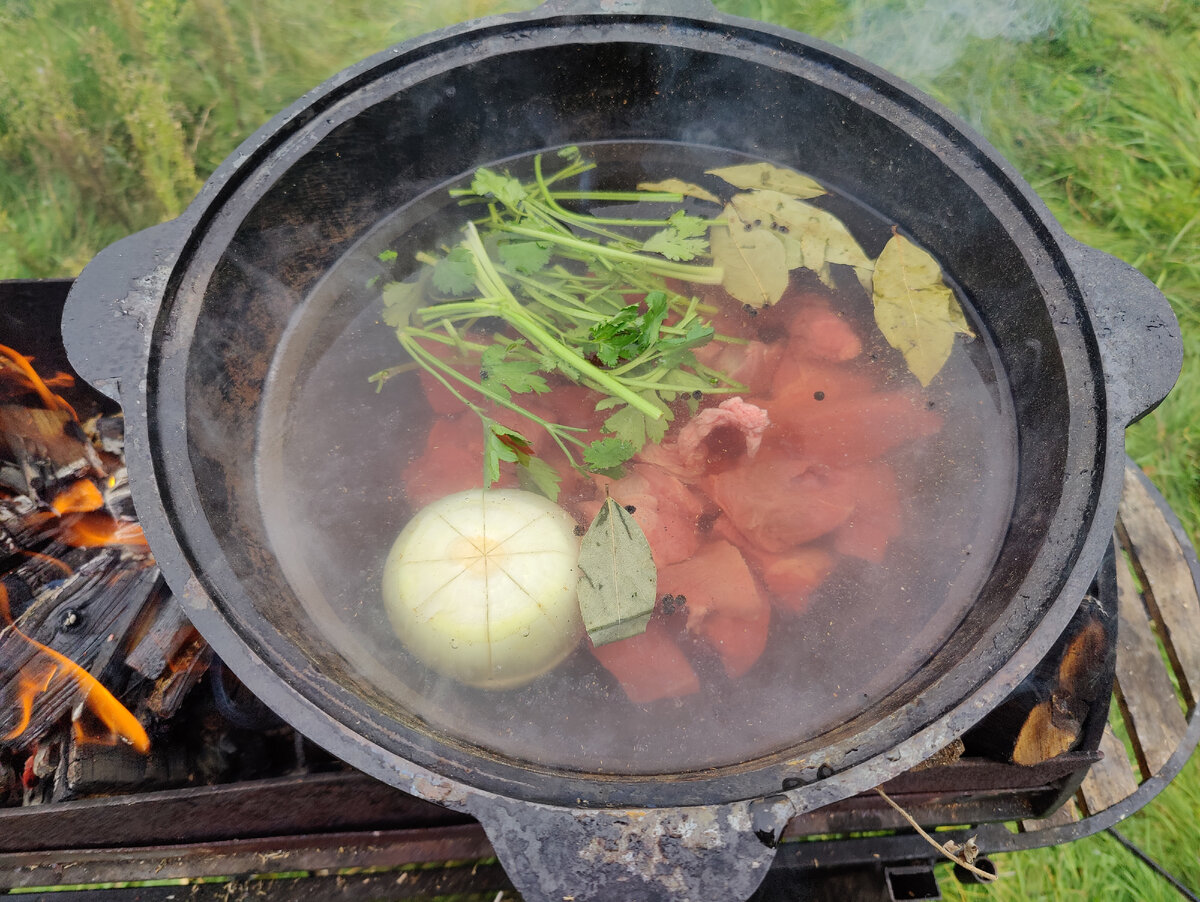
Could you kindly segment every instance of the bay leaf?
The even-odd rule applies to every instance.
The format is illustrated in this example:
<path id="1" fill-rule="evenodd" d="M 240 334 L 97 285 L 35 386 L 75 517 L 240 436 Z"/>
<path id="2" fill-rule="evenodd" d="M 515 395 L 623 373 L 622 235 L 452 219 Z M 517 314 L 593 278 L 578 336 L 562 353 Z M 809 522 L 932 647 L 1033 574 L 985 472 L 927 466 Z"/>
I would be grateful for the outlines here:
<path id="1" fill-rule="evenodd" d="M 714 175 L 741 189 L 768 189 L 784 193 L 796 198 L 809 198 L 823 195 L 828 192 L 816 181 L 794 171 L 765 163 L 744 164 L 708 170 L 707 174 Z"/>
<path id="2" fill-rule="evenodd" d="M 731 204 L 743 220 L 762 223 L 780 233 L 786 248 L 789 268 L 803 267 L 812 270 L 829 288 L 837 288 L 828 264 L 852 266 L 860 282 L 869 294 L 872 290 L 873 263 L 842 221 L 831 213 L 782 192 L 770 190 L 757 190 L 733 196 Z"/>
<path id="3" fill-rule="evenodd" d="M 676 178 L 672 178 L 661 181 L 638 183 L 637 189 L 641 191 L 662 192 L 676 193 L 713 203 L 720 204 L 720 200 L 714 195 L 702 187 Z"/>
<path id="4" fill-rule="evenodd" d="M 779 301 L 788 283 L 787 255 L 779 236 L 769 228 L 753 225 L 742 217 L 732 205 L 726 205 L 724 222 L 715 224 L 710 228 L 710 248 L 714 264 L 724 269 L 722 286 L 736 299 L 757 309 Z"/>
<path id="5" fill-rule="evenodd" d="M 941 267 L 930 254 L 897 233 L 888 241 L 875 264 L 873 287 L 875 321 L 890 345 L 901 352 L 911 371 L 925 387 L 941 369 L 950 355 L 956 334 L 972 335 L 961 306 L 953 291 L 943 281 Z"/>
<path id="6" fill-rule="evenodd" d="M 644 633 L 655 604 L 657 588 L 657 573 L 647 538 L 627 510 L 609 496 L 582 539 L 577 567 L 581 574 L 578 586 L 578 598 L 583 622 L 593 645 L 597 646 Z"/>

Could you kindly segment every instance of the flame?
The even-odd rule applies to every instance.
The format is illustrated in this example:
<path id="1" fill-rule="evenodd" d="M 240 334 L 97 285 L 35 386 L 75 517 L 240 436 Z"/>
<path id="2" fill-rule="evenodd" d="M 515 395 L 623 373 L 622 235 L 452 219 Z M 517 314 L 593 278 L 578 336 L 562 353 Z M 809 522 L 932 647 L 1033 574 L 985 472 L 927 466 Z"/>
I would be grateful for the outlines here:
<path id="1" fill-rule="evenodd" d="M 78 420 L 78 416 L 71 405 L 60 396 L 52 392 L 30 364 L 28 359 L 14 350 L 4 345 L 0 345 L 0 359 L 6 360 L 14 366 L 39 396 L 48 409 L 55 410 L 63 410 L 69 412 L 73 419 Z"/>
<path id="2" fill-rule="evenodd" d="M 59 541 L 75 547 L 93 548 L 115 546 L 125 546 L 136 551 L 149 551 L 149 546 L 140 525 L 134 522 L 118 520 L 106 512 L 97 511 L 83 514 L 73 514 L 63 518 L 58 537 Z"/>
<path id="3" fill-rule="evenodd" d="M 59 371 L 52 376 L 43 380 L 45 385 L 49 388 L 72 388 L 75 384 L 75 378 L 71 374 Z M 33 358 L 26 358 L 26 360 L 32 363 Z"/>
<path id="4" fill-rule="evenodd" d="M 26 666 L 18 678 L 18 702 L 22 712 L 21 717 L 16 727 L 2 738 L 6 740 L 14 739 L 21 735 L 29 725 L 32 717 L 33 703 L 36 696 L 47 691 L 53 678 L 57 672 L 57 667 L 51 666 L 45 669 L 44 676 L 28 672 L 35 669 L 31 666 Z"/>
<path id="5" fill-rule="evenodd" d="M 52 509 L 60 515 L 71 513 L 83 513 L 95 511 L 105 505 L 103 496 L 92 480 L 86 478 L 77 480 L 68 487 L 57 494 L 51 502 Z"/>
<path id="6" fill-rule="evenodd" d="M 32 707 L 37 697 L 46 692 L 58 677 L 75 683 L 89 709 L 112 734 L 127 742 L 142 754 L 149 752 L 150 742 L 147 733 L 136 717 L 88 672 L 59 652 L 34 640 L 21 631 L 12 619 L 7 590 L 0 582 L 0 613 L 13 631 L 37 650 L 40 656 L 24 666 L 18 681 L 18 700 L 23 715 L 18 726 L 3 738 L 9 740 L 17 738 L 28 728 L 32 715 Z M 77 723 L 75 736 L 88 738 Z"/>
<path id="7" fill-rule="evenodd" d="M 69 576 L 74 573 L 73 569 L 68 565 L 62 561 L 50 555 L 34 551 L 21 549 L 19 553 L 32 559 L 44 561 L 62 570 L 65 576 Z"/>

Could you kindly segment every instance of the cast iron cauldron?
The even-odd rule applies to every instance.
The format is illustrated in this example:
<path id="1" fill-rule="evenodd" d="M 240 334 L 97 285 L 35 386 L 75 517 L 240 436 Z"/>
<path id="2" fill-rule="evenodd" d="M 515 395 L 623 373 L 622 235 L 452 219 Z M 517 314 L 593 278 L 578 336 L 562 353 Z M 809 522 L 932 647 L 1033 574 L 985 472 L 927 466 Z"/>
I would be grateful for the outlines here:
<path id="1" fill-rule="evenodd" d="M 194 623 L 244 682 L 298 729 L 369 775 L 479 817 L 521 894 L 533 899 L 742 899 L 761 881 L 786 818 L 862 791 L 914 765 L 969 728 L 1009 693 L 1063 629 L 1096 569 L 1112 529 L 1121 484 L 1124 427 L 1162 400 L 1178 373 L 1182 352 L 1177 325 L 1163 296 L 1131 267 L 1071 240 L 1005 160 L 946 111 L 879 69 L 805 36 L 691 6 L 612 1 L 597 9 L 561 1 L 527 14 L 484 20 L 404 43 L 336 76 L 256 132 L 218 170 L 182 217 L 112 245 L 88 265 L 71 292 L 62 328 L 72 362 L 84 377 L 122 402 L 127 417 L 127 458 L 137 507 L 152 549 Z M 278 432 L 263 398 L 283 374 L 276 350 L 299 330 L 319 345 L 326 316 L 307 309 L 330 269 L 394 210 L 480 165 L 549 147 L 614 139 L 706 145 L 792 166 L 869 205 L 932 251 L 969 297 L 1011 393 L 1017 438 L 1017 474 L 1011 518 L 990 572 L 966 615 L 925 663 L 842 724 L 773 752 L 722 766 L 626 775 L 522 759 L 430 724 L 381 688 L 327 632 L 282 566 L 268 533 L 258 481 L 262 447 Z"/>

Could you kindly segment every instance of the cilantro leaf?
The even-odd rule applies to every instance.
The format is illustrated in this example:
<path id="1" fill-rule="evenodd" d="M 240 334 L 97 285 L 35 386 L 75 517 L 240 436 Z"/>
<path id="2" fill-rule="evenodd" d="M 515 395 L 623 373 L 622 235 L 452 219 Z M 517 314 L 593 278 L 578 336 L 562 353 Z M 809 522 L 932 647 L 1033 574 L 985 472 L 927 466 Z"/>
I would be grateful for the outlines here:
<path id="1" fill-rule="evenodd" d="M 432 281 L 439 292 L 449 295 L 462 295 L 468 293 L 475 287 L 476 269 L 470 250 L 462 245 L 449 251 L 445 257 L 437 262 L 433 268 Z"/>
<path id="2" fill-rule="evenodd" d="M 524 465 L 519 468 L 517 472 L 519 483 L 522 488 L 539 492 L 544 495 L 552 501 L 557 501 L 561 478 L 556 470 L 550 464 L 538 457 L 530 457 Z"/>
<path id="3" fill-rule="evenodd" d="M 427 267 L 416 281 L 399 282 L 393 281 L 385 284 L 382 290 L 382 297 L 384 306 L 382 318 L 385 323 L 394 328 L 402 328 L 408 326 L 413 312 L 423 304 L 430 271 Z"/>
<path id="4" fill-rule="evenodd" d="M 636 454 L 647 442 L 660 442 L 665 435 L 674 416 L 672 412 L 654 392 L 642 392 L 641 396 L 659 408 L 662 413 L 661 419 L 655 420 L 627 404 L 607 418 L 603 424 L 603 430 L 633 445 Z"/>
<path id="5" fill-rule="evenodd" d="M 667 228 L 655 233 L 643 243 L 643 250 L 661 255 L 669 260 L 685 262 L 693 259 L 698 255 L 705 252 L 709 246 L 707 240 L 702 238 L 683 238 L 671 228 Z"/>
<path id="6" fill-rule="evenodd" d="M 615 366 L 621 358 L 630 359 L 638 354 L 638 342 L 641 333 L 638 305 L 628 305 L 607 320 L 596 324 L 589 331 L 589 339 L 596 344 L 595 354 L 605 366 Z"/>
<path id="7" fill-rule="evenodd" d="M 684 210 L 678 210 L 668 218 L 668 227 L 655 233 L 643 243 L 643 250 L 659 254 L 673 261 L 690 261 L 700 254 L 706 253 L 710 247 L 706 236 L 709 224 L 706 220 L 700 217 L 688 215 Z"/>
<path id="8" fill-rule="evenodd" d="M 709 230 L 710 222 L 702 217 L 690 215 L 681 209 L 669 216 L 667 221 L 676 232 L 683 238 L 692 238 L 705 236 Z"/>
<path id="9" fill-rule="evenodd" d="M 585 450 L 583 459 L 591 470 L 608 470 L 619 466 L 632 458 L 638 449 L 628 440 L 616 438 L 603 438 L 592 442 Z"/>
<path id="10" fill-rule="evenodd" d="M 658 346 L 662 354 L 662 362 L 669 367 L 676 367 L 686 363 L 693 363 L 695 359 L 690 356 L 690 349 L 705 345 L 713 338 L 715 331 L 713 327 L 699 322 L 693 322 L 684 335 L 671 336 L 660 339 Z"/>
<path id="11" fill-rule="evenodd" d="M 497 396 L 507 400 L 511 399 L 510 392 L 520 394 L 530 392 L 545 393 L 550 390 L 544 378 L 536 373 L 543 368 L 541 361 L 513 361 L 504 359 L 514 345 L 493 344 L 484 351 L 481 360 L 480 379 L 481 385 Z"/>
<path id="12" fill-rule="evenodd" d="M 570 162 L 578 162 L 581 158 L 581 152 L 578 146 L 572 145 L 557 150 L 557 156 Z"/>
<path id="13" fill-rule="evenodd" d="M 647 293 L 645 300 L 647 307 L 646 311 L 641 318 L 641 335 L 639 339 L 639 350 L 646 350 L 658 340 L 661 327 L 669 311 L 669 304 L 666 292 L 659 290 Z"/>
<path id="14" fill-rule="evenodd" d="M 519 180 L 507 175 L 501 175 L 491 170 L 484 168 L 479 168 L 476 172 L 470 188 L 476 194 L 482 197 L 493 196 L 502 203 L 511 208 L 516 208 L 527 196 L 527 192 Z"/>
<path id="15" fill-rule="evenodd" d="M 532 456 L 532 447 L 526 438 L 519 433 L 491 420 L 484 420 L 484 473 L 487 486 L 494 484 L 500 477 L 499 465 L 501 461 L 523 464 L 527 464 Z"/>
<path id="16" fill-rule="evenodd" d="M 615 366 L 622 359 L 632 359 L 647 349 L 658 340 L 660 329 L 669 309 L 668 297 L 664 291 L 653 291 L 645 297 L 646 310 L 640 313 L 638 305 L 629 305 L 607 320 L 596 324 L 589 329 L 589 339 L 595 343 L 594 353 L 605 366 Z"/>
<path id="17" fill-rule="evenodd" d="M 624 405 L 605 420 L 602 427 L 605 432 L 612 433 L 618 438 L 628 442 L 638 450 L 646 444 L 646 416 L 628 405 Z"/>
<path id="18" fill-rule="evenodd" d="M 528 274 L 533 274 L 544 268 L 550 260 L 554 250 L 548 242 L 526 241 L 511 241 L 498 244 L 497 253 L 502 263 L 511 270 Z"/>
<path id="19" fill-rule="evenodd" d="M 388 249 L 381 252 L 377 255 L 378 260 L 385 263 L 395 261 L 398 257 L 398 253 L 394 250 Z"/>

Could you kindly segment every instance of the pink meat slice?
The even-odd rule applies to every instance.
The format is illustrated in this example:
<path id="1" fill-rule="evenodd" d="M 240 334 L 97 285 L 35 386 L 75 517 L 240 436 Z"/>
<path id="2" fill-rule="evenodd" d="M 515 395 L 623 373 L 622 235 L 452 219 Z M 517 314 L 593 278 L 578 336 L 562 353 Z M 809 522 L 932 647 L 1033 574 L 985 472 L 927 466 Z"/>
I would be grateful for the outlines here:
<path id="1" fill-rule="evenodd" d="M 785 448 L 766 448 L 753 460 L 744 459 L 738 466 L 710 477 L 705 481 L 709 494 L 740 533 L 763 551 L 780 552 L 828 534 L 846 521 L 855 508 L 858 498 L 852 476 L 844 471 L 793 457 Z"/>
<path id="2" fill-rule="evenodd" d="M 598 476 L 597 481 L 620 505 L 634 508 L 633 517 L 646 536 L 657 568 L 689 559 L 701 544 L 697 522 L 703 510 L 703 502 L 685 485 L 669 472 L 645 463 L 634 463 L 629 467 L 630 473 L 619 480 L 611 481 Z M 597 498 L 580 504 L 580 511 L 590 523 L 603 503 L 603 490 Z"/>

